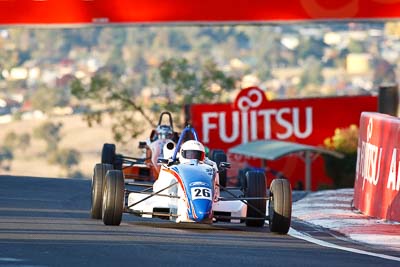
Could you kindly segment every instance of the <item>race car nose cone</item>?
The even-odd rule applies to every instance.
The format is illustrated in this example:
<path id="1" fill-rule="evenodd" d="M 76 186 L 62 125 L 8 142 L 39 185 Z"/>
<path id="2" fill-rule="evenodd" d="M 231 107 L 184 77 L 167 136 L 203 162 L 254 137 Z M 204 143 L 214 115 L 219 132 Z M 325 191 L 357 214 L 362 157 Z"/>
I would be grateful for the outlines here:
<path id="1" fill-rule="evenodd" d="M 204 221 L 204 220 L 209 218 L 209 212 L 205 213 L 203 213 L 197 214 L 197 218 L 195 220 L 196 222 L 200 222 Z"/>
<path id="2" fill-rule="evenodd" d="M 210 200 L 206 200 L 202 199 L 204 200 L 198 200 L 194 201 L 194 208 L 193 219 L 197 222 L 201 222 L 205 220 L 209 219 L 209 218 L 211 211 L 212 203 Z"/>

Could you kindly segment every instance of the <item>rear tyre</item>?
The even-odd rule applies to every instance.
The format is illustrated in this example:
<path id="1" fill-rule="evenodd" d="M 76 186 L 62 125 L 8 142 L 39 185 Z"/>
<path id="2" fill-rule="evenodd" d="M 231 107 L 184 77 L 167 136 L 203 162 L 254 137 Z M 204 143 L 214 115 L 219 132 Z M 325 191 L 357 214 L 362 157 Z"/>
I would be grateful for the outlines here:
<path id="1" fill-rule="evenodd" d="M 219 153 L 224 153 L 224 150 L 220 149 L 214 149 L 210 151 L 210 159 L 214 161 L 215 161 L 215 155 Z"/>
<path id="2" fill-rule="evenodd" d="M 251 168 L 247 167 L 246 167 L 242 169 L 239 169 L 238 174 L 238 185 L 243 192 L 245 192 L 247 190 L 246 179 L 246 174 L 247 172 L 252 170 Z"/>
<path id="3" fill-rule="evenodd" d="M 101 219 L 102 215 L 102 205 L 103 189 L 105 181 L 106 172 L 113 169 L 112 165 L 108 164 L 102 164 L 100 163 L 95 165 L 94 172 L 92 179 L 91 188 L 91 208 L 90 215 L 91 213 L 91 218 L 96 219 Z"/>
<path id="4" fill-rule="evenodd" d="M 291 222 L 292 202 L 292 192 L 290 184 L 288 180 L 284 179 L 274 179 L 271 184 L 270 191 L 270 199 L 268 207 L 269 211 L 269 227 L 271 232 L 275 232 L 280 234 L 284 234 L 288 233 L 290 226 Z"/>
<path id="5" fill-rule="evenodd" d="M 123 162 L 122 155 L 118 154 L 116 154 L 115 158 L 114 163 L 113 165 L 115 170 L 122 170 L 123 168 Z"/>
<path id="6" fill-rule="evenodd" d="M 253 171 L 248 171 L 246 174 L 246 185 L 247 187 L 245 193 L 245 197 L 254 198 L 264 198 L 262 199 L 257 199 L 247 200 L 248 205 L 247 206 L 247 212 L 246 217 L 257 218 L 261 219 L 246 219 L 246 226 L 257 227 L 263 227 L 265 222 L 266 208 L 266 181 L 265 174 L 261 172 Z"/>
<path id="7" fill-rule="evenodd" d="M 116 148 L 115 144 L 111 144 L 105 143 L 103 146 L 102 150 L 101 159 L 101 163 L 110 164 L 112 164 L 113 165 L 115 160 L 116 154 Z"/>
<path id="8" fill-rule="evenodd" d="M 221 162 L 227 162 L 227 158 L 226 154 L 222 151 L 220 152 L 214 152 L 213 155 L 213 161 L 216 162 L 217 165 L 219 170 L 219 182 L 221 186 L 226 187 L 227 183 L 227 170 L 225 169 L 220 170 L 219 166 Z"/>
<path id="9" fill-rule="evenodd" d="M 101 157 L 101 162 L 107 164 L 112 164 L 114 169 L 117 170 L 122 170 L 122 165 L 123 163 L 122 156 L 118 154 L 116 154 L 116 148 L 115 144 L 110 144 L 106 143 L 103 145 Z"/>
<path id="10" fill-rule="evenodd" d="M 124 179 L 122 171 L 118 170 L 112 170 L 107 172 L 104 190 L 103 191 L 102 219 L 105 225 L 120 225 L 122 217 L 124 204 Z"/>

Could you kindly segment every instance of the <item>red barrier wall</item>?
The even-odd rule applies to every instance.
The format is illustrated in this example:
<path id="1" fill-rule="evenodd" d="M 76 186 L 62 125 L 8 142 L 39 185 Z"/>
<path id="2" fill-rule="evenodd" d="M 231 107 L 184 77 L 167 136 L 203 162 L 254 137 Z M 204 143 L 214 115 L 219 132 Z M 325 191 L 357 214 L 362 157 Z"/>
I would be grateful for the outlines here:
<path id="1" fill-rule="evenodd" d="M 365 214 L 371 216 L 394 221 L 400 221 L 400 196 L 399 192 L 400 186 L 400 120 L 399 118 L 379 113 L 363 112 L 360 119 L 360 134 L 358 148 L 357 168 L 355 184 L 354 205 Z"/>

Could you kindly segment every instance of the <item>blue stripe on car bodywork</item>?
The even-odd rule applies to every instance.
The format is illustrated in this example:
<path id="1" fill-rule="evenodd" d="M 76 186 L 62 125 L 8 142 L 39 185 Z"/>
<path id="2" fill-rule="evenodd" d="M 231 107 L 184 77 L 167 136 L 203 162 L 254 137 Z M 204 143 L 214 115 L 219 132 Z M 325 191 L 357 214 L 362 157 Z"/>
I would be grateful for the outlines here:
<path id="1" fill-rule="evenodd" d="M 179 176 L 183 182 L 184 190 L 187 196 L 190 208 L 188 210 L 188 217 L 192 220 L 199 222 L 203 221 L 211 216 L 212 208 L 212 202 L 214 191 L 212 184 L 212 177 L 205 172 L 205 170 L 196 164 L 191 165 L 189 164 L 180 164 L 172 168 Z M 210 189 L 211 194 L 210 199 L 193 199 L 191 191 L 192 186 L 193 187 L 207 188 Z"/>

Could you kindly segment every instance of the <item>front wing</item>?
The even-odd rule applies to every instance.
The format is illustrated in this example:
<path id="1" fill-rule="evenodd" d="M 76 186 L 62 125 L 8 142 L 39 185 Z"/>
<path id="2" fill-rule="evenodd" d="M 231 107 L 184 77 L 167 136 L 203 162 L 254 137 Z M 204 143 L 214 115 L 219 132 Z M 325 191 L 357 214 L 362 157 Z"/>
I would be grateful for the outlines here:
<path id="1" fill-rule="evenodd" d="M 127 198 L 126 199 L 125 212 L 147 218 L 162 218 L 177 222 L 193 222 L 187 218 L 186 214 L 179 214 L 178 211 L 187 210 L 184 208 L 179 209 L 181 196 L 170 195 L 165 193 L 170 187 L 175 186 L 175 183 L 157 192 L 151 192 L 149 188 L 139 191 L 125 190 Z M 219 222 L 240 223 L 247 219 L 253 219 L 246 216 L 247 210 L 246 198 L 240 197 L 230 192 L 230 198 L 220 198 L 213 203 L 213 222 Z M 267 214 L 264 219 L 268 219 Z"/>

